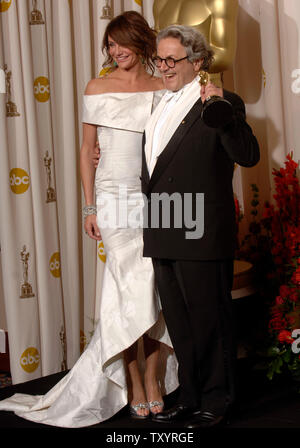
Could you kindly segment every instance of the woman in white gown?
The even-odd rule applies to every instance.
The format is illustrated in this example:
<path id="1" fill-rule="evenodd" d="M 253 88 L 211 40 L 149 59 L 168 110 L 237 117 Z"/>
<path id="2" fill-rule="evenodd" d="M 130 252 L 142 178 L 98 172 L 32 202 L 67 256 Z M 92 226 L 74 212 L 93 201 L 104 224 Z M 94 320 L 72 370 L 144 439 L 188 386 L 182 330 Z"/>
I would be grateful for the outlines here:
<path id="1" fill-rule="evenodd" d="M 162 393 L 169 393 L 177 388 L 177 363 L 161 311 L 158 297 L 155 290 L 153 269 L 151 259 L 142 257 L 143 241 L 140 210 L 142 197 L 140 183 L 142 147 L 142 134 L 147 120 L 163 93 L 161 81 L 147 72 L 155 47 L 155 35 L 141 15 L 130 10 L 109 22 L 103 41 L 103 46 L 107 54 L 107 62 L 115 65 L 115 70 L 104 78 L 94 79 L 88 83 L 83 100 L 83 141 L 81 151 L 81 174 L 86 203 L 85 212 L 85 231 L 91 238 L 103 240 L 106 256 L 106 263 L 103 278 L 99 321 L 91 342 L 69 373 L 44 396 L 32 396 L 19 393 L 0 402 L 0 410 L 9 410 L 26 419 L 50 425 L 65 427 L 81 427 L 95 424 L 110 418 L 129 402 L 131 415 L 136 418 L 145 418 L 152 413 L 160 412 L 163 406 Z M 100 162 L 95 173 L 93 154 L 97 137 L 101 148 Z M 92 205 L 95 185 L 97 206 Z M 138 359 L 142 352 L 144 362 L 142 367 Z"/>

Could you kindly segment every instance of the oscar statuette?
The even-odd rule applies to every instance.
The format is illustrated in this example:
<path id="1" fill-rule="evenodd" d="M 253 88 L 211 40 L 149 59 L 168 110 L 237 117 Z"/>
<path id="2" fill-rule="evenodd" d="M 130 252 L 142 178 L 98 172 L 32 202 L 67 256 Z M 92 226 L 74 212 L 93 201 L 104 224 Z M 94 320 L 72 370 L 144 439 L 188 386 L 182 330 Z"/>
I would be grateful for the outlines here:
<path id="1" fill-rule="evenodd" d="M 26 247 L 24 244 L 22 251 L 20 252 L 23 270 L 23 278 L 24 282 L 21 286 L 21 291 L 20 298 L 30 298 L 35 296 L 35 295 L 32 290 L 32 287 L 28 280 L 28 260 L 30 255 L 28 251 L 27 253 Z"/>
<path id="2" fill-rule="evenodd" d="M 233 109 L 231 103 L 222 97 L 216 95 L 209 97 L 207 97 L 203 104 L 203 108 L 202 110 L 201 117 L 205 124 L 210 127 L 216 128 L 224 126 L 229 123 L 232 119 L 233 115 Z M 202 85 L 206 86 L 210 80 L 210 75 L 204 71 L 200 71 L 199 74 L 200 78 L 199 82 L 202 87 Z"/>
<path id="3" fill-rule="evenodd" d="M 44 159 L 44 165 L 46 169 L 47 177 L 47 182 L 48 186 L 47 191 L 47 197 L 46 201 L 47 203 L 56 201 L 56 194 L 54 188 L 51 187 L 51 166 L 52 158 L 49 157 L 49 154 L 47 150 Z"/>
<path id="4" fill-rule="evenodd" d="M 36 25 L 45 24 L 41 11 L 40 12 L 37 8 L 37 0 L 32 0 L 32 6 L 33 10 L 31 11 L 30 18 L 30 25 Z"/>
<path id="5" fill-rule="evenodd" d="M 102 16 L 99 18 L 103 19 L 110 20 L 113 18 L 113 13 L 112 8 L 109 3 L 109 0 L 105 0 L 105 6 L 103 6 L 102 11 Z"/>

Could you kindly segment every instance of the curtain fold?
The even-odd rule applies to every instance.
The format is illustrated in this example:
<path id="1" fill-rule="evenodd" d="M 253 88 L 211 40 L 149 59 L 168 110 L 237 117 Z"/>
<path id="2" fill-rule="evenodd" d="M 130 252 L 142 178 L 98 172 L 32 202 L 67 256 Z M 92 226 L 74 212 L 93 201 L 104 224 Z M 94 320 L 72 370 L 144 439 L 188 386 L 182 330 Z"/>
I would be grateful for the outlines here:
<path id="1" fill-rule="evenodd" d="M 54 25 L 52 29 L 52 51 L 49 55 L 49 64 L 52 68 L 50 79 L 51 93 L 51 112 L 53 127 L 53 140 L 56 184 L 57 194 L 57 208 L 59 228 L 59 243 L 64 312 L 67 317 L 66 334 L 68 366 L 72 366 L 78 357 L 79 353 L 79 330 L 80 298 L 82 294 L 80 282 L 80 263 L 82 256 L 81 246 L 78 242 L 81 235 L 81 227 L 79 221 L 79 208 L 78 197 L 80 190 L 78 183 L 79 170 L 78 165 L 78 151 L 79 145 L 77 131 L 75 108 L 73 68 L 71 33 L 70 6 L 67 0 L 61 1 L 45 2 L 46 10 L 46 20 L 49 14 Z"/>
<path id="2" fill-rule="evenodd" d="M 293 80 L 291 76 L 294 69 L 300 66 L 299 34 L 300 24 L 300 4 L 295 0 L 239 0 L 238 33 L 237 52 L 233 69 L 234 73 L 234 87 L 236 92 L 241 95 L 245 102 L 248 120 L 258 138 L 261 151 L 261 159 L 258 165 L 250 170 L 241 168 L 242 189 L 245 217 L 241 224 L 241 232 L 245 233 L 251 220 L 251 201 L 252 197 L 251 184 L 255 183 L 259 187 L 260 195 L 260 209 L 266 200 L 272 200 L 273 186 L 272 170 L 283 165 L 287 154 L 293 150 L 295 160 L 300 161 L 300 142 L 299 127 L 296 122 L 299 115 L 300 102 L 299 93 L 293 92 L 291 88 Z"/>

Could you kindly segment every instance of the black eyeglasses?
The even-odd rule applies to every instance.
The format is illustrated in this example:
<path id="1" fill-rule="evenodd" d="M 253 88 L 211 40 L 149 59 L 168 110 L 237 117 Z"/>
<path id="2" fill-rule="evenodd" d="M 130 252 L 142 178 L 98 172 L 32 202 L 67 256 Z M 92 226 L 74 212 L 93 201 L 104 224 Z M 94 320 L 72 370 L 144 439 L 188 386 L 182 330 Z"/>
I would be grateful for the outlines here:
<path id="1" fill-rule="evenodd" d="M 156 67 L 160 68 L 162 64 L 163 61 L 165 61 L 165 64 L 170 68 L 174 68 L 176 63 L 186 59 L 189 57 L 187 56 L 177 60 L 171 57 L 163 58 L 161 58 L 157 56 L 157 57 L 154 58 L 153 61 Z"/>

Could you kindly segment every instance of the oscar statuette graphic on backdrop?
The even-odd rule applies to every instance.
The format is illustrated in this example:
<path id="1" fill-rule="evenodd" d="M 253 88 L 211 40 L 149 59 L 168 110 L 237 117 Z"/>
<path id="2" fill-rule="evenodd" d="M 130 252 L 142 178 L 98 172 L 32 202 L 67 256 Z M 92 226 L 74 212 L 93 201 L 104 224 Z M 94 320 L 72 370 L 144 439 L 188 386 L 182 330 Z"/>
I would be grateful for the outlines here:
<path id="1" fill-rule="evenodd" d="M 52 202 L 56 201 L 56 194 L 54 189 L 51 185 L 52 180 L 51 169 L 51 165 L 52 159 L 49 155 L 48 151 L 46 151 L 44 159 L 44 165 L 46 169 L 47 179 L 47 194 L 46 203 Z"/>
<path id="2" fill-rule="evenodd" d="M 11 71 L 7 71 L 7 64 L 4 65 L 4 69 L 6 80 L 6 92 L 7 96 L 6 109 L 6 116 L 9 117 L 15 117 L 20 116 L 20 114 L 17 110 L 17 106 L 16 105 L 11 99 L 12 95 L 11 94 L 11 83 L 12 73 Z"/>
<path id="3" fill-rule="evenodd" d="M 31 11 L 30 18 L 30 25 L 40 25 L 45 23 L 43 19 L 41 11 L 37 9 L 37 0 L 32 0 L 32 6 L 33 10 Z"/>
<path id="4" fill-rule="evenodd" d="M 28 262 L 30 254 L 26 249 L 26 245 L 24 245 L 22 251 L 20 252 L 22 264 L 23 272 L 23 283 L 21 286 L 21 291 L 20 298 L 30 298 L 36 296 L 33 292 L 32 287 L 28 280 Z"/>
<path id="5" fill-rule="evenodd" d="M 105 6 L 103 6 L 102 11 L 102 16 L 99 18 L 103 19 L 110 20 L 113 18 L 113 13 L 111 5 L 108 3 L 110 3 L 109 0 L 105 0 Z"/>

